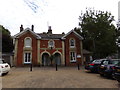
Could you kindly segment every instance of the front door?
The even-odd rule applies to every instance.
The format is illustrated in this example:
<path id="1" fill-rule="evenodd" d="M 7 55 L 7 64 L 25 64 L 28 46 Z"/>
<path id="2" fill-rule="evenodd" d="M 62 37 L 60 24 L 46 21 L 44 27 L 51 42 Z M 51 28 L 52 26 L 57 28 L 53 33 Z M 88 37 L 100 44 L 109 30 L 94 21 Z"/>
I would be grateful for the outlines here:
<path id="1" fill-rule="evenodd" d="M 50 58 L 48 54 L 46 53 L 45 52 L 42 56 L 42 64 L 43 66 L 47 66 L 50 65 Z"/>
<path id="2" fill-rule="evenodd" d="M 55 53 L 54 56 L 54 60 L 57 65 L 61 65 L 61 55 L 59 53 Z"/>

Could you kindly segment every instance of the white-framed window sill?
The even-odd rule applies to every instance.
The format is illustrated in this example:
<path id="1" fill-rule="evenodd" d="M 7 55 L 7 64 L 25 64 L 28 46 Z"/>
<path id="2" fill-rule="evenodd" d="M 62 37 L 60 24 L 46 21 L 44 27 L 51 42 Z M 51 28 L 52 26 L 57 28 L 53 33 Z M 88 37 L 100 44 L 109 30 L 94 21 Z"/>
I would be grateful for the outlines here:
<path id="1" fill-rule="evenodd" d="M 72 60 L 69 62 L 74 63 L 76 62 L 76 60 Z"/>
<path id="2" fill-rule="evenodd" d="M 31 64 L 31 62 L 24 62 L 24 64 Z"/>
<path id="3" fill-rule="evenodd" d="M 31 48 L 31 46 L 25 46 L 25 48 Z"/>
<path id="4" fill-rule="evenodd" d="M 75 48 L 75 46 L 70 46 L 70 48 Z"/>

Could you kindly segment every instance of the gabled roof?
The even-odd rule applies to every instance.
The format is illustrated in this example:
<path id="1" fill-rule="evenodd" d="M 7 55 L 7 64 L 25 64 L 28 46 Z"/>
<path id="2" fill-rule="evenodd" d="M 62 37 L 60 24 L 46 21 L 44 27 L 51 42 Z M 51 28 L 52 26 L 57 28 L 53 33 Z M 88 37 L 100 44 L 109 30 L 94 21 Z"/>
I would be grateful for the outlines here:
<path id="1" fill-rule="evenodd" d="M 83 40 L 83 37 L 76 32 L 77 31 L 72 30 L 66 34 L 61 38 L 64 39 L 70 34 L 73 32 L 80 40 Z"/>
<path id="2" fill-rule="evenodd" d="M 36 36 L 37 39 L 41 39 L 41 37 L 34 32 L 29 28 L 26 28 L 26 29 L 17 34 L 12 37 L 17 38 L 18 38 L 25 33 L 29 31 L 29 32 L 35 36 Z"/>

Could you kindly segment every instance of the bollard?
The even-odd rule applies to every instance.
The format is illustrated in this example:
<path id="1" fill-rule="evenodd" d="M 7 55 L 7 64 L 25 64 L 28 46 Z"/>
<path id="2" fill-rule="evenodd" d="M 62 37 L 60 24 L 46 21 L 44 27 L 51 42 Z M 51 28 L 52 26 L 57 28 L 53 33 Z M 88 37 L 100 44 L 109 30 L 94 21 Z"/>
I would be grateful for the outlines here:
<path id="1" fill-rule="evenodd" d="M 80 67 L 78 63 L 78 70 L 80 70 Z"/>
<path id="2" fill-rule="evenodd" d="M 57 67 L 57 63 L 56 66 L 56 72 L 58 70 Z"/>
<path id="3" fill-rule="evenodd" d="M 32 62 L 30 65 L 30 71 L 32 71 Z"/>

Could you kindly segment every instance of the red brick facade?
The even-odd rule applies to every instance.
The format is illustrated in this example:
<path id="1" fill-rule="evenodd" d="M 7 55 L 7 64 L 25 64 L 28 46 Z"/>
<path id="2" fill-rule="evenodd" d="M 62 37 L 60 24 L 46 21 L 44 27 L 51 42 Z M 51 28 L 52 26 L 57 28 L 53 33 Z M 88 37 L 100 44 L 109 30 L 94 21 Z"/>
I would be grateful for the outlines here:
<path id="1" fill-rule="evenodd" d="M 17 66 L 22 66 L 29 65 L 31 62 L 34 65 L 44 65 L 44 66 L 53 64 L 64 65 L 68 65 L 66 66 L 72 65 L 81 64 L 83 63 L 82 58 L 83 57 L 82 50 L 82 37 L 74 31 L 73 30 L 69 32 L 66 34 L 52 34 L 52 31 L 50 27 L 50 31 L 49 29 L 47 33 L 42 33 L 38 34 L 33 31 L 33 27 L 32 30 L 28 28 L 24 30 L 22 26 L 20 29 L 20 32 L 14 36 L 15 46 L 15 53 L 14 58 L 16 67 Z"/>

